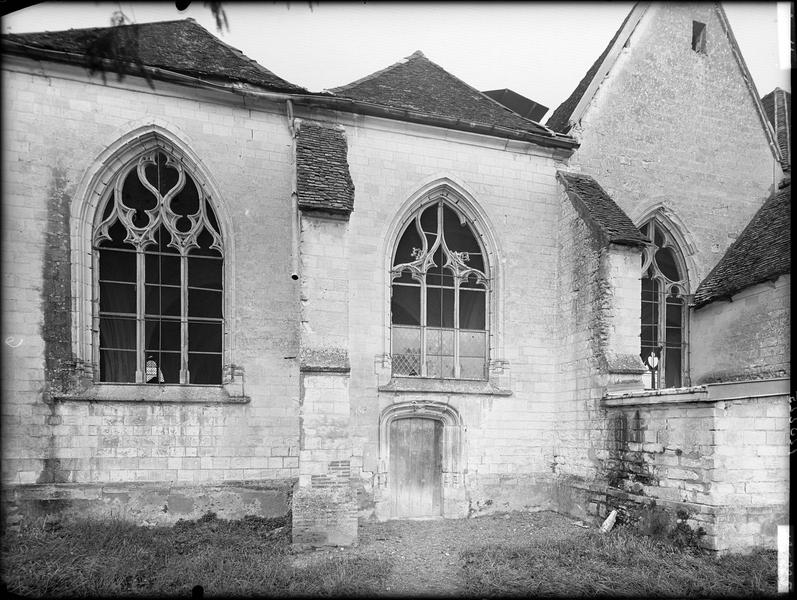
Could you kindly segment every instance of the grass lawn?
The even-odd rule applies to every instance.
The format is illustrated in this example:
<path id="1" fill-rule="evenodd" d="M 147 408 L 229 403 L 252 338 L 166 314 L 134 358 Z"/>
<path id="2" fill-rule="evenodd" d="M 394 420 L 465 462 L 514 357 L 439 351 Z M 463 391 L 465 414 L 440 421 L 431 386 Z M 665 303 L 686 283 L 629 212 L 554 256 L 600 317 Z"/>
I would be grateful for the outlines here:
<path id="1" fill-rule="evenodd" d="M 490 546 L 462 552 L 460 556 L 468 592 L 481 597 L 522 595 L 571 597 L 626 596 L 643 598 L 656 597 L 750 597 L 776 595 L 777 583 L 776 551 L 769 551 L 748 555 L 727 555 L 719 557 L 699 550 L 678 548 L 673 545 L 618 528 L 606 536 L 595 530 L 585 531 L 576 537 L 520 547 Z"/>
<path id="2" fill-rule="evenodd" d="M 64 597 L 175 596 L 190 599 L 194 585 L 203 585 L 204 596 L 301 595 L 342 595 L 346 593 L 367 594 L 376 587 L 389 566 L 377 560 L 340 558 L 303 569 L 291 568 L 290 533 L 284 519 L 247 518 L 238 522 L 206 517 L 198 521 L 179 522 L 173 527 L 146 528 L 123 522 L 69 524 L 51 529 L 41 522 L 4 536 L 2 547 L 3 584 L 7 591 L 27 597 Z"/>
<path id="3" fill-rule="evenodd" d="M 123 596 L 190 597 L 193 586 L 202 584 L 205 596 L 339 596 L 384 594 L 385 583 L 392 570 L 392 559 L 360 546 L 359 551 L 344 550 L 300 567 L 295 565 L 290 548 L 289 522 L 284 519 L 247 518 L 239 521 L 226 521 L 209 514 L 195 522 L 179 522 L 173 527 L 146 528 L 123 522 L 58 524 L 41 520 L 24 525 L 19 531 L 6 531 L 2 541 L 2 578 L 4 591 L 28 597 L 118 597 Z M 521 546 L 499 545 L 478 546 L 459 551 L 459 561 L 451 566 L 465 594 L 483 597 L 522 594 L 567 596 L 676 596 L 681 597 L 758 596 L 776 593 L 776 558 L 774 552 L 717 557 L 681 549 L 617 528 L 608 535 L 581 529 L 553 541 L 544 535 Z"/>

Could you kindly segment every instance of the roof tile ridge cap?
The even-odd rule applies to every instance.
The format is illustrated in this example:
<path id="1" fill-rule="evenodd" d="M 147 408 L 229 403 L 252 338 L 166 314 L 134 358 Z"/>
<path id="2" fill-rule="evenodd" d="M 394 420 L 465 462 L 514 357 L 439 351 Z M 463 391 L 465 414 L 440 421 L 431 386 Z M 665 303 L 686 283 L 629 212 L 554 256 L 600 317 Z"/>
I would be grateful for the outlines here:
<path id="1" fill-rule="evenodd" d="M 567 177 L 583 178 L 587 178 L 597 182 L 592 176 L 587 173 L 585 173 L 578 171 L 567 170 L 561 169 L 557 169 L 556 174 L 566 178 Z"/>
<path id="2" fill-rule="evenodd" d="M 151 21 L 140 23 L 135 22 L 123 24 L 98 27 L 84 27 L 53 30 L 49 30 L 26 32 L 12 32 L 4 33 L 3 36 L 11 35 L 16 36 L 52 34 L 75 32 L 75 33 L 82 32 L 107 30 L 109 31 L 123 28 L 176 23 L 182 23 L 186 21 L 190 21 L 197 22 L 192 18 L 176 19 L 164 21 Z"/>
<path id="3" fill-rule="evenodd" d="M 339 123 L 331 123 L 329 122 L 301 117 L 297 117 L 295 121 L 298 130 L 303 125 L 317 126 L 321 128 L 338 131 L 345 132 L 345 127 Z"/>
<path id="4" fill-rule="evenodd" d="M 486 99 L 502 111 L 512 116 L 537 126 L 543 129 L 545 133 L 553 135 L 554 131 L 542 124 L 522 116 L 495 100 L 491 98 L 476 88 L 475 88 L 463 80 L 428 58 L 419 51 L 416 51 L 410 58 L 420 55 L 416 58 L 422 58 L 431 65 L 441 71 L 481 97 Z"/>
<path id="5" fill-rule="evenodd" d="M 414 58 L 425 57 L 421 51 L 417 50 L 413 54 L 383 68 L 360 78 L 347 84 L 326 89 L 325 91 L 337 94 L 360 84 L 378 77 L 400 66 L 405 64 Z"/>

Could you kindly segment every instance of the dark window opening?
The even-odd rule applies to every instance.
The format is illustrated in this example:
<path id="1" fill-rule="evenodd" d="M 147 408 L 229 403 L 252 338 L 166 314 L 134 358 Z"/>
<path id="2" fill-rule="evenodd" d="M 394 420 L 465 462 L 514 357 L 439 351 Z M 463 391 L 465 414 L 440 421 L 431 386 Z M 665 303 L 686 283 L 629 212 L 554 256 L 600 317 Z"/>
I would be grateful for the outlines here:
<path id="1" fill-rule="evenodd" d="M 682 387 L 686 378 L 685 353 L 686 338 L 685 334 L 687 313 L 684 297 L 687 289 L 686 270 L 679 250 L 669 233 L 656 221 L 650 221 L 639 230 L 650 239 L 651 243 L 644 251 L 642 265 L 644 270 L 641 282 L 641 318 L 640 355 L 644 363 L 650 366 L 649 357 L 655 357 L 654 386 L 658 388 Z"/>
<path id="2" fill-rule="evenodd" d="M 136 166 L 121 174 L 124 179 L 108 200 L 95 233 L 98 273 L 98 328 L 100 381 L 122 383 L 186 384 L 221 384 L 223 355 L 223 250 L 217 221 L 210 203 L 200 192 L 190 175 L 161 151 L 141 156 Z"/>
<path id="3" fill-rule="evenodd" d="M 704 54 L 706 53 L 706 26 L 704 23 L 693 21 L 692 25 L 692 50 L 699 53 Z"/>

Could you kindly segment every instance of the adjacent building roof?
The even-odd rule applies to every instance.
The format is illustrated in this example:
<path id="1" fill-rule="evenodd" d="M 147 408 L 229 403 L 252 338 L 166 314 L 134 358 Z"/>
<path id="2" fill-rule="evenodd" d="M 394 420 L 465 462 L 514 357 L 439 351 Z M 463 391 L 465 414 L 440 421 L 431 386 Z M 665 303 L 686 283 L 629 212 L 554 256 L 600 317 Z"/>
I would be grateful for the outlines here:
<path id="1" fill-rule="evenodd" d="M 746 288 L 778 277 L 790 272 L 790 255 L 791 247 L 790 230 L 790 179 L 786 179 L 763 205 L 740 235 L 728 249 L 722 258 L 696 290 L 694 301 L 695 307 L 699 308 L 716 300 L 727 299 Z"/>
<path id="2" fill-rule="evenodd" d="M 569 198 L 582 219 L 601 237 L 606 244 L 611 243 L 623 245 L 643 246 L 647 241 L 626 214 L 591 176 L 585 174 L 557 171 L 557 176 L 562 183 Z"/>
<path id="3" fill-rule="evenodd" d="M 790 93 L 779 88 L 774 90 L 762 98 L 761 101 L 764 111 L 773 127 L 778 144 L 782 157 L 781 163 L 784 171 L 790 171 L 790 132 L 791 112 Z"/>
<path id="4" fill-rule="evenodd" d="M 297 123 L 296 136 L 296 185 L 299 209 L 307 211 L 319 211 L 347 215 L 353 210 L 354 200 L 354 186 L 351 178 L 347 160 L 347 144 L 342 127 L 299 119 Z"/>
<path id="5" fill-rule="evenodd" d="M 483 91 L 482 93 L 505 106 L 522 117 L 532 120 L 540 123 L 549 108 L 521 95 L 508 88 L 503 89 Z"/>
<path id="6" fill-rule="evenodd" d="M 76 29 L 52 32 L 6 34 L 2 36 L 4 51 L 65 62 L 83 64 L 94 70 L 106 59 L 116 62 L 156 68 L 217 82 L 248 84 L 271 91 L 294 93 L 307 93 L 305 89 L 279 77 L 238 50 L 224 43 L 191 19 L 98 28 Z M 157 74 L 148 74 L 157 78 Z"/>
<path id="7" fill-rule="evenodd" d="M 452 118 L 469 123 L 477 123 L 540 134 L 553 135 L 549 129 L 529 119 L 524 118 L 462 81 L 425 57 L 422 52 L 417 51 L 407 58 L 384 69 L 348 84 L 328 90 L 336 95 L 430 115 Z"/>

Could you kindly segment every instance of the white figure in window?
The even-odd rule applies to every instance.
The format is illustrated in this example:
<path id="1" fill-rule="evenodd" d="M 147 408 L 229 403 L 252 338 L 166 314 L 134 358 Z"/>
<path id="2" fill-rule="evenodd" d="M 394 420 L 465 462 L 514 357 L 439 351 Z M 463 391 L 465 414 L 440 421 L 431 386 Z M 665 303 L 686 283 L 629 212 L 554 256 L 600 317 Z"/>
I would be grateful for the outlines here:
<path id="1" fill-rule="evenodd" d="M 157 363 L 152 355 L 148 355 L 146 363 L 146 383 L 164 383 L 164 378 L 162 372 L 158 367 Z"/>

